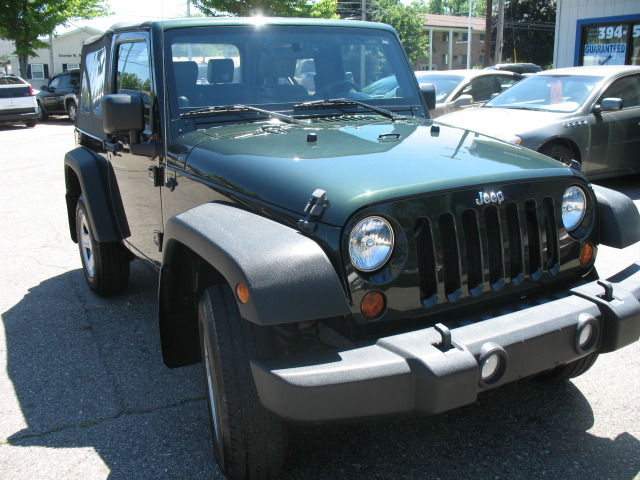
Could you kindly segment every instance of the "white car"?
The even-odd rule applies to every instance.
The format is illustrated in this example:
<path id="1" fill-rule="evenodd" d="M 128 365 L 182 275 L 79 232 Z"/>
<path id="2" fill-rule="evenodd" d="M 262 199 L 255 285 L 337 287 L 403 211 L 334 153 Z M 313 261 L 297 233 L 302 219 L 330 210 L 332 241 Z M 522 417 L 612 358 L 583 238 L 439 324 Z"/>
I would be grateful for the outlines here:
<path id="1" fill-rule="evenodd" d="M 19 77 L 5 74 L 0 76 L 0 123 L 23 123 L 28 127 L 33 127 L 36 125 L 37 113 L 37 106 L 34 91 L 30 84 Z"/>

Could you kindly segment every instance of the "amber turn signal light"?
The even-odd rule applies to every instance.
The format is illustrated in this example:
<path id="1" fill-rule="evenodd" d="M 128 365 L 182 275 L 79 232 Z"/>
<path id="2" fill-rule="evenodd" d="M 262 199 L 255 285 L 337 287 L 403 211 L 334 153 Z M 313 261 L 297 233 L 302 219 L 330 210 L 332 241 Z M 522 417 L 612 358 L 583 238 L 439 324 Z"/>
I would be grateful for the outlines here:
<path id="1" fill-rule="evenodd" d="M 580 247 L 579 261 L 582 266 L 586 266 L 592 261 L 593 257 L 593 247 L 590 243 L 585 243 Z"/>
<path id="2" fill-rule="evenodd" d="M 376 290 L 367 293 L 363 298 L 360 305 L 361 312 L 364 317 L 369 320 L 379 317 L 384 311 L 386 307 L 386 298 L 382 292 Z"/>
<path id="3" fill-rule="evenodd" d="M 236 295 L 238 299 L 242 304 L 246 304 L 249 300 L 250 294 L 249 295 L 249 290 L 246 284 L 242 282 L 241 282 L 237 284 L 236 289 Z"/>

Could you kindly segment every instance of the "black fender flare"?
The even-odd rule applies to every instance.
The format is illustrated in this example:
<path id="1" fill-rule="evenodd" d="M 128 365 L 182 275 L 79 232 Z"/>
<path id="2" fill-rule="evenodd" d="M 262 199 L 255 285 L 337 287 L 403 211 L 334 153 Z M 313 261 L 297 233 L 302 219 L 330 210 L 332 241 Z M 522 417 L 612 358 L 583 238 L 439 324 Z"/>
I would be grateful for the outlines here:
<path id="1" fill-rule="evenodd" d="M 600 232 L 600 243 L 612 247 L 620 249 L 625 248 L 639 241 L 640 241 L 640 216 L 638 209 L 630 198 L 626 195 L 620 192 L 603 187 L 599 185 L 591 184 L 595 193 L 598 206 L 598 212 Z"/>
<path id="2" fill-rule="evenodd" d="M 218 203 L 206 203 L 169 219 L 165 227 L 163 247 L 163 268 L 170 267 L 173 248 L 178 244 L 183 244 L 196 253 L 220 273 L 234 290 L 238 283 L 243 282 L 249 287 L 250 297 L 247 303 L 238 302 L 241 315 L 246 319 L 260 325 L 271 325 L 307 321 L 351 314 L 347 298 L 338 276 L 325 253 L 317 243 L 294 229 L 266 218 L 230 205 Z"/>
<path id="3" fill-rule="evenodd" d="M 100 242 L 117 242 L 130 235 L 126 221 L 118 223 L 114 208 L 109 196 L 109 167 L 106 159 L 85 148 L 79 147 L 66 153 L 64 163 L 66 192 L 65 196 L 66 200 L 71 238 L 76 242 L 75 210 L 78 197 L 82 193 L 90 221 L 96 238 Z M 120 227 L 127 230 L 122 232 Z M 77 182 L 73 179 L 77 177 Z"/>

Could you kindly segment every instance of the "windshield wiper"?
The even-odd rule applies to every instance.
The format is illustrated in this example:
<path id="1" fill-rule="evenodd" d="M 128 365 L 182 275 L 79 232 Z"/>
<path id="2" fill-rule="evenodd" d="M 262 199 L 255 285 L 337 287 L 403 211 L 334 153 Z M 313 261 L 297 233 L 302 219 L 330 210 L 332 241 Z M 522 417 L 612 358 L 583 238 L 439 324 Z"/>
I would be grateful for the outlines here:
<path id="1" fill-rule="evenodd" d="M 288 115 L 278 113 L 246 105 L 238 104 L 239 105 L 217 106 L 213 106 L 205 107 L 183 113 L 179 116 L 183 117 L 224 113 L 237 113 L 239 114 L 249 112 L 259 113 L 268 117 L 275 118 L 290 124 L 295 123 L 299 123 L 299 121 Z"/>
<path id="2" fill-rule="evenodd" d="M 343 98 L 331 99 L 312 101 L 294 105 L 294 109 L 313 108 L 325 108 L 345 106 L 360 106 L 368 109 L 394 121 L 402 117 L 402 116 L 385 109 L 367 104 L 359 101 Z"/>

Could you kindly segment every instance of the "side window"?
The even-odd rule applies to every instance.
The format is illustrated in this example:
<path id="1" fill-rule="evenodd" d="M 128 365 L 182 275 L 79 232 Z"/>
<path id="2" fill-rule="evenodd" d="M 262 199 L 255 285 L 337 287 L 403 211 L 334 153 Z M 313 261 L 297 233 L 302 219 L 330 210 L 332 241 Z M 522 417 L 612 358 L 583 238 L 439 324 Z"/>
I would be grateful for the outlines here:
<path id="1" fill-rule="evenodd" d="M 144 108 L 145 123 L 150 127 L 151 121 L 151 79 L 149 54 L 147 46 L 145 42 L 135 42 L 133 43 L 123 43 L 118 46 L 116 92 L 126 94 L 140 96 L 143 102 Z"/>
<path id="2" fill-rule="evenodd" d="M 640 106 L 640 75 L 631 75 L 615 81 L 602 95 L 599 101 L 605 98 L 619 98 L 623 100 L 623 108 L 635 107 Z"/>
<path id="3" fill-rule="evenodd" d="M 102 116 L 100 100 L 104 94 L 105 82 L 106 52 L 105 48 L 100 49 L 86 54 L 83 65 L 80 98 L 80 112 L 88 113 L 92 113 L 97 116 Z"/>
<path id="4" fill-rule="evenodd" d="M 55 77 L 50 81 L 48 86 L 50 90 L 51 89 L 57 89 L 61 86 L 60 83 L 60 77 Z"/>
<path id="5" fill-rule="evenodd" d="M 477 78 L 471 81 L 470 85 L 463 90 L 462 94 L 472 94 L 474 102 L 484 101 L 488 101 L 490 99 L 493 92 L 493 79 L 489 76 Z"/>

